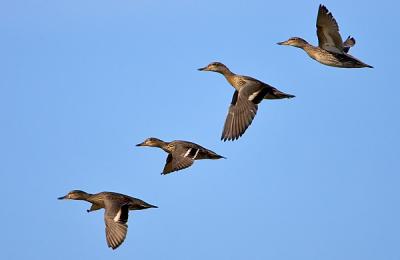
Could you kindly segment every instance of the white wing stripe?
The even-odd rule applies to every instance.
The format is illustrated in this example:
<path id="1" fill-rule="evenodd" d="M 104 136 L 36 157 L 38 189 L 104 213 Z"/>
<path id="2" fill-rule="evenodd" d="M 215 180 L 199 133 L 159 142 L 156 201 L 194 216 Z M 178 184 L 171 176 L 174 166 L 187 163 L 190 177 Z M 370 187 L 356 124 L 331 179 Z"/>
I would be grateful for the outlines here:
<path id="1" fill-rule="evenodd" d="M 189 148 L 187 152 L 185 153 L 184 157 L 187 157 L 190 153 L 192 149 L 193 148 Z"/>
<path id="2" fill-rule="evenodd" d="M 251 101 L 253 101 L 256 96 L 257 98 L 257 96 L 261 91 L 263 89 L 258 90 L 258 91 L 253 93 L 253 94 L 249 96 L 248 100 Z"/>
<path id="3" fill-rule="evenodd" d="M 193 158 L 193 160 L 196 159 L 196 158 L 198 154 L 200 149 L 197 149 L 197 150 Z"/>
<path id="4" fill-rule="evenodd" d="M 121 208 L 117 213 L 113 220 L 115 221 L 113 222 L 118 222 L 120 220 L 121 212 Z"/>

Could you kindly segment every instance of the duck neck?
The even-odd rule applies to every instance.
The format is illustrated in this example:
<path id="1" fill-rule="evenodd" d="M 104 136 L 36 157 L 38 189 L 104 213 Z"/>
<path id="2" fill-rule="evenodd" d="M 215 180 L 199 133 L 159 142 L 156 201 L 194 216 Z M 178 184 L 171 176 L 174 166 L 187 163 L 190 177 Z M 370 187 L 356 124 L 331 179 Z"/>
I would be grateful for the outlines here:
<path id="1" fill-rule="evenodd" d="M 88 194 L 88 196 L 85 200 L 95 205 L 100 205 L 102 204 L 104 200 L 104 196 L 103 193 L 99 193 L 95 194 Z"/>
<path id="2" fill-rule="evenodd" d="M 307 44 L 302 47 L 302 48 L 308 55 L 309 56 L 314 59 L 317 59 L 318 54 L 320 53 L 319 48 L 307 43 Z"/>
<path id="3" fill-rule="evenodd" d="M 235 76 L 235 73 L 231 72 L 228 68 L 226 68 L 223 70 L 217 72 L 221 74 L 230 82 L 230 79 Z"/>
<path id="4" fill-rule="evenodd" d="M 83 194 L 82 192 L 76 200 L 83 200 L 88 201 L 93 194 L 91 194 L 84 192 Z"/>
<path id="5" fill-rule="evenodd" d="M 163 149 L 164 151 L 168 151 L 166 150 L 169 143 L 161 140 L 159 140 L 152 146 L 157 147 Z"/>
<path id="6" fill-rule="evenodd" d="M 306 43 L 303 44 L 300 48 L 301 48 L 306 51 L 312 50 L 316 48 L 316 47 L 306 42 Z"/>

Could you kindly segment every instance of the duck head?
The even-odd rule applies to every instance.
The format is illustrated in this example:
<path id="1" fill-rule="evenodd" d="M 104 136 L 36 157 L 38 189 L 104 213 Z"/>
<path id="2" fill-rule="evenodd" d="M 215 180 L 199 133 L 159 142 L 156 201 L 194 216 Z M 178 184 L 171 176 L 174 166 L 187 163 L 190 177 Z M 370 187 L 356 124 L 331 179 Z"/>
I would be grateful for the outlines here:
<path id="1" fill-rule="evenodd" d="M 153 137 L 149 137 L 151 138 L 148 138 L 141 143 L 140 143 L 135 146 L 142 146 L 157 147 L 161 147 L 159 146 L 165 142 L 161 140 Z"/>
<path id="2" fill-rule="evenodd" d="M 213 62 L 211 63 L 205 67 L 197 69 L 200 71 L 210 71 L 217 72 L 223 74 L 226 72 L 229 72 L 229 70 L 223 63 L 219 62 Z"/>
<path id="3" fill-rule="evenodd" d="M 75 200 L 85 200 L 91 195 L 83 191 L 79 190 L 74 190 L 72 191 L 71 191 L 67 194 L 64 196 L 57 198 L 60 200 L 66 199 Z"/>
<path id="4" fill-rule="evenodd" d="M 303 48 L 304 46 L 308 45 L 308 42 L 303 39 L 299 37 L 292 37 L 287 40 L 282 42 L 279 42 L 276 44 L 281 45 L 287 45 L 299 48 Z"/>

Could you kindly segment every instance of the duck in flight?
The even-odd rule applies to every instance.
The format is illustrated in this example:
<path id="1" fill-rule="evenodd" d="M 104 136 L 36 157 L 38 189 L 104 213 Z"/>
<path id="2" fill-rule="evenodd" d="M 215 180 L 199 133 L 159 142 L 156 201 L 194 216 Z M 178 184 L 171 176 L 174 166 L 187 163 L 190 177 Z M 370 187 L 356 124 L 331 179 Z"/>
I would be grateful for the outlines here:
<path id="1" fill-rule="evenodd" d="M 259 80 L 246 76 L 238 75 L 232 72 L 223 64 L 219 62 L 213 62 L 205 67 L 198 70 L 203 71 L 213 71 L 222 74 L 226 79 L 235 89 L 234 93 L 225 122 L 222 133 L 221 140 L 226 141 L 226 140 L 233 141 L 241 137 L 252 122 L 257 112 L 259 103 L 264 99 L 275 99 L 292 98 L 296 96 L 284 93 L 273 87 Z"/>
<path id="2" fill-rule="evenodd" d="M 73 200 L 83 200 L 92 203 L 92 207 L 86 211 L 89 212 L 105 208 L 104 216 L 106 236 L 108 247 L 112 248 L 113 250 L 119 247 L 124 241 L 126 237 L 128 227 L 127 223 L 129 210 L 140 210 L 150 208 L 158 208 L 156 206 L 149 204 L 139 199 L 122 194 L 113 192 L 102 192 L 95 194 L 90 194 L 80 190 L 73 190 L 66 195 L 58 198 L 60 200 L 66 199 Z"/>
<path id="3" fill-rule="evenodd" d="M 356 42 L 354 38 L 349 36 L 343 43 L 339 30 L 339 27 L 335 19 L 332 14 L 324 5 L 320 5 L 319 7 L 316 25 L 317 29 L 317 34 L 319 43 L 318 47 L 312 45 L 300 37 L 292 37 L 286 41 L 280 42 L 277 44 L 291 46 L 303 49 L 311 58 L 325 65 L 342 68 L 362 68 L 364 67 L 373 68 L 373 67 L 348 54 L 349 49 L 354 46 Z"/>
<path id="4" fill-rule="evenodd" d="M 186 141 L 177 140 L 169 142 L 166 142 L 156 138 L 151 137 L 140 143 L 135 146 L 143 146 L 156 147 L 160 148 L 168 153 L 165 166 L 162 173 L 160 173 L 164 175 L 190 167 L 194 162 L 195 160 L 208 159 L 220 159 L 224 157 L 195 143 L 190 142 Z"/>

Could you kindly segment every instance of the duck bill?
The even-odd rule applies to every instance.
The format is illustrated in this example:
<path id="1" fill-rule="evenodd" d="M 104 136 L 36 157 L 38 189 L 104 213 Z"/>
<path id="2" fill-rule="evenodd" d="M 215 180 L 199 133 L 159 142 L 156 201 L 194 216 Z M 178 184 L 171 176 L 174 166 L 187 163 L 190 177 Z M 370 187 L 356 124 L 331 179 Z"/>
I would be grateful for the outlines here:
<path id="1" fill-rule="evenodd" d="M 279 42 L 276 44 L 281 45 L 288 45 L 287 42 L 288 41 L 282 41 L 284 42 Z"/>
<path id="2" fill-rule="evenodd" d="M 144 142 L 140 143 L 135 145 L 139 147 L 140 146 L 145 146 Z"/>
<path id="3" fill-rule="evenodd" d="M 63 200 L 68 198 L 66 194 L 65 196 L 63 196 L 56 199 L 60 200 Z"/>
<path id="4" fill-rule="evenodd" d="M 207 67 L 204 67 L 202 68 L 197 69 L 200 71 L 209 71 Z"/>

